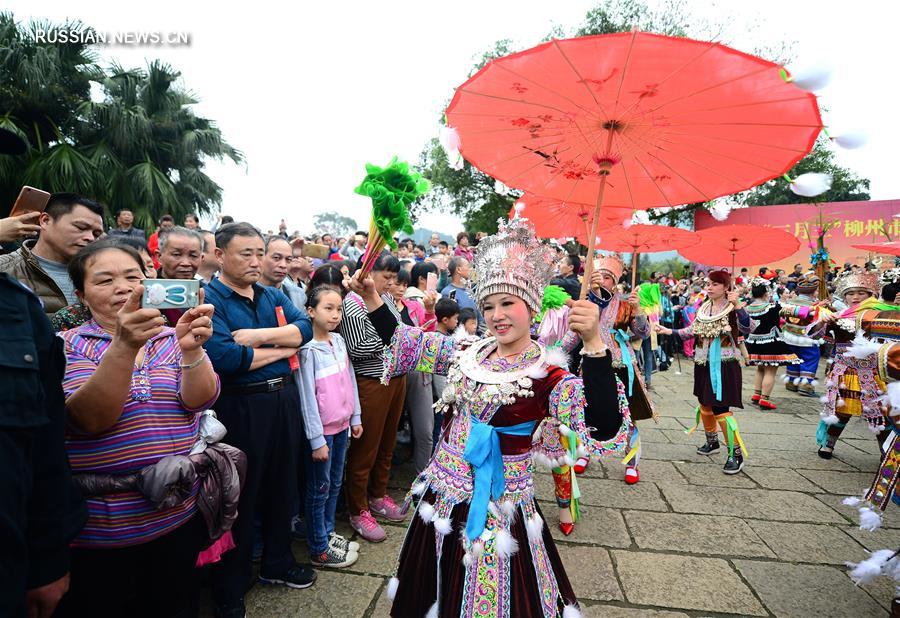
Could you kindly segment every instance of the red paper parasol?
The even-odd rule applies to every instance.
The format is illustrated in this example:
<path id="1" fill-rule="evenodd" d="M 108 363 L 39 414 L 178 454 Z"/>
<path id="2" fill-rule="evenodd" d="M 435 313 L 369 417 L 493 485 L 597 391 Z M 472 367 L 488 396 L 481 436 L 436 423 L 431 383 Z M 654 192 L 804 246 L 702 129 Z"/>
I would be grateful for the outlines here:
<path id="1" fill-rule="evenodd" d="M 509 217 L 512 218 L 518 214 L 526 218 L 534 225 L 536 234 L 542 238 L 575 238 L 587 246 L 592 219 L 593 205 L 564 203 L 551 198 L 542 198 L 527 193 L 521 197 L 510 211 Z M 623 221 L 630 218 L 633 212 L 631 208 L 603 207 L 597 229 L 603 230 L 621 225 Z"/>
<path id="2" fill-rule="evenodd" d="M 459 87 L 447 110 L 448 125 L 458 133 L 461 154 L 474 165 L 507 185 L 566 202 L 596 204 L 596 210 L 608 202 L 637 209 L 700 202 L 741 191 L 782 175 L 810 151 L 822 126 L 815 96 L 784 80 L 778 65 L 715 43 L 636 32 L 551 41 L 528 50 L 494 60 Z M 589 234 L 589 253 L 593 253 L 596 230 Z"/>
<path id="3" fill-rule="evenodd" d="M 776 261 L 792 255 L 798 250 L 800 243 L 794 235 L 780 229 L 757 225 L 724 225 L 701 230 L 695 234 L 700 237 L 700 242 L 694 246 L 678 250 L 679 254 L 686 259 L 703 264 L 724 267 L 730 264 L 733 273 L 735 266 L 746 266 Z"/>
<path id="4" fill-rule="evenodd" d="M 624 228 L 612 228 L 603 232 L 598 240 L 598 247 L 606 250 L 620 252 L 627 252 L 632 254 L 632 288 L 634 288 L 638 254 L 643 253 L 648 253 L 683 249 L 697 245 L 701 240 L 700 236 L 696 233 L 688 230 L 659 225 L 647 225 L 639 224 Z"/>
<path id="5" fill-rule="evenodd" d="M 900 256 L 900 241 L 895 241 L 878 244 L 867 244 L 851 245 L 851 247 L 857 249 L 869 252 L 887 254 L 889 255 Z"/>

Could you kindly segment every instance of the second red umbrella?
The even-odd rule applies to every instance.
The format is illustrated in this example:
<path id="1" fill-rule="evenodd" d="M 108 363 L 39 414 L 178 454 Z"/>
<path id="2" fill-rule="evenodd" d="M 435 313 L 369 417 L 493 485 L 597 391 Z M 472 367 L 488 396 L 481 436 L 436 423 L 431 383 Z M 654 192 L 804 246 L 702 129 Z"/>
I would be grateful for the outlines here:
<path id="1" fill-rule="evenodd" d="M 598 247 L 606 250 L 620 252 L 627 252 L 632 254 L 632 290 L 635 283 L 637 260 L 639 254 L 683 249 L 697 245 L 702 240 L 697 233 L 687 230 L 659 225 L 651 225 L 637 224 L 627 228 L 621 227 L 608 229 L 601 233 L 598 242 Z"/>
<path id="2" fill-rule="evenodd" d="M 725 225 L 705 229 L 696 233 L 700 238 L 700 242 L 694 246 L 678 250 L 679 254 L 686 259 L 708 265 L 725 267 L 730 264 L 733 274 L 735 266 L 747 266 L 772 262 L 788 257 L 797 251 L 800 245 L 799 240 L 793 235 L 780 229 L 757 225 Z"/>

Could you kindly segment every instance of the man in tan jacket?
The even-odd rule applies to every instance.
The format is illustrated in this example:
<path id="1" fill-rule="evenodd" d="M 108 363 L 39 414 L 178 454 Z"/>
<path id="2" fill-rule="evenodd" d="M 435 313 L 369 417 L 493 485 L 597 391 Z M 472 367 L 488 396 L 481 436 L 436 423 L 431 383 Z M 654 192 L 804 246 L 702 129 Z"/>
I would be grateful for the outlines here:
<path id="1" fill-rule="evenodd" d="M 46 314 L 51 315 L 60 309 L 76 302 L 75 292 L 67 271 L 68 264 L 81 248 L 99 238 L 103 232 L 102 206 L 93 200 L 71 193 L 56 193 L 51 196 L 46 208 L 39 218 L 40 231 L 37 240 L 26 240 L 18 251 L 0 257 L 0 272 L 9 273 L 33 291 L 41 300 Z"/>

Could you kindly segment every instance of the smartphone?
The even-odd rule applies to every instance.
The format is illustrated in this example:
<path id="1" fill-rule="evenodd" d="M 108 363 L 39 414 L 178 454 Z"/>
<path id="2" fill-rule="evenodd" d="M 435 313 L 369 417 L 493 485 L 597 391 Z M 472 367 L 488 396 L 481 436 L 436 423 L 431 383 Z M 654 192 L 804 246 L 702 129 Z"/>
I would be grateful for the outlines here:
<path id="1" fill-rule="evenodd" d="M 426 287 L 426 291 L 433 292 L 437 291 L 437 283 L 438 281 L 437 274 L 430 271 L 427 275 Z"/>
<path id="2" fill-rule="evenodd" d="M 188 309 L 199 305 L 199 297 L 200 281 L 193 279 L 157 279 L 153 280 L 147 279 L 144 283 L 144 290 L 142 301 L 142 308 L 169 309 Z"/>
<path id="3" fill-rule="evenodd" d="M 23 186 L 14 204 L 9 216 L 12 217 L 22 215 L 31 212 L 44 212 L 51 194 L 45 191 L 28 186 Z"/>

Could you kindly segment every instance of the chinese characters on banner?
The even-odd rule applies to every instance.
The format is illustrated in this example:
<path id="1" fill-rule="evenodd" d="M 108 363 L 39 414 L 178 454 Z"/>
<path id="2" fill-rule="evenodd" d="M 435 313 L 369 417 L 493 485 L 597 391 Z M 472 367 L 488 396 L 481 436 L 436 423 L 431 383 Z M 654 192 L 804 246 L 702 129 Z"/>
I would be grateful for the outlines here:
<path id="1" fill-rule="evenodd" d="M 753 266 L 767 266 L 772 269 L 781 268 L 790 273 L 794 264 L 801 263 L 805 269 L 811 268 L 809 258 L 814 251 L 808 247 L 807 225 L 815 241 L 815 232 L 820 208 L 823 222 L 834 221 L 835 225 L 825 236 L 825 246 L 832 260 L 839 266 L 847 262 L 862 264 L 870 254 L 850 247 L 854 244 L 880 243 L 889 241 L 882 230 L 886 231 L 892 240 L 900 240 L 900 216 L 900 200 L 882 200 L 878 201 L 830 202 L 818 204 L 798 204 L 752 207 L 733 210 L 725 222 L 716 221 L 708 212 L 697 210 L 695 217 L 695 230 L 701 230 L 721 225 L 742 224 L 765 225 L 782 229 L 796 236 L 801 242 L 800 249 L 793 255 L 782 260 Z"/>

